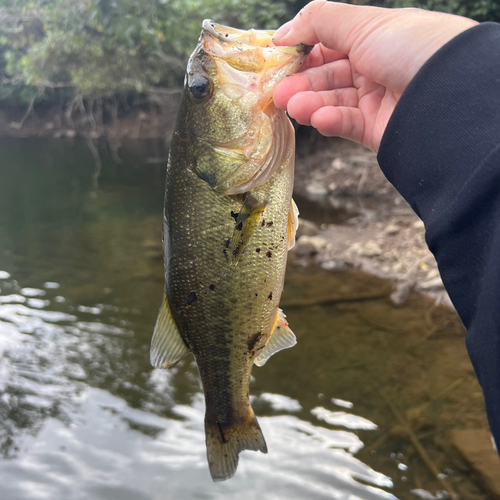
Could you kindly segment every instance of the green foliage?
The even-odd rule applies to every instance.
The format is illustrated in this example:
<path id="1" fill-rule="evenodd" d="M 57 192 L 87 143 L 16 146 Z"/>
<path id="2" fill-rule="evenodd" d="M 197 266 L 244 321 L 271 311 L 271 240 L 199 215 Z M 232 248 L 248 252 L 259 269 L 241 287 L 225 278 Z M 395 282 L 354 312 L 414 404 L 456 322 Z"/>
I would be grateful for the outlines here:
<path id="1" fill-rule="evenodd" d="M 187 58 L 194 47 L 200 31 L 201 21 L 208 16 L 219 22 L 239 27 L 274 28 L 293 15 L 293 0 L 270 1 L 238 0 L 50 0 L 0 0 L 0 82 L 4 81 L 41 88 L 70 87 L 85 97 L 101 97 L 129 91 L 140 93 L 155 85 L 177 85 L 182 83 Z M 11 90 L 3 89 L 0 98 L 14 95 Z"/>
<path id="2" fill-rule="evenodd" d="M 111 96 L 120 92 L 144 93 L 154 85 L 173 86 L 182 83 L 187 58 L 195 46 L 203 18 L 210 18 L 233 27 L 271 29 L 291 18 L 308 1 L 302 0 L 0 0 L 0 101 L 16 101 L 29 102 L 35 92 L 39 96 L 54 96 L 63 93 L 66 98 L 73 93 L 88 98 Z M 482 21 L 500 19 L 500 3 L 495 0 L 351 0 L 350 3 L 383 5 L 396 7 L 413 6 L 465 15 Z"/>

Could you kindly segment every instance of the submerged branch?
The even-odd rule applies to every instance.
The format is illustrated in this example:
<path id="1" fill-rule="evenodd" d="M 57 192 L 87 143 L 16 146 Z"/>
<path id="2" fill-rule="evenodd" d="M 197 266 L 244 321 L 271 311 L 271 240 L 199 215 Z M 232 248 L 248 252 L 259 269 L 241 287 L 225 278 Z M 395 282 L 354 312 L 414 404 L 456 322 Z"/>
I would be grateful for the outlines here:
<path id="1" fill-rule="evenodd" d="M 389 296 L 388 293 L 375 292 L 377 293 L 361 293 L 357 295 L 348 297 L 343 297 L 338 295 L 319 297 L 307 298 L 291 300 L 280 304 L 280 307 L 284 308 L 303 307 L 311 306 L 320 304 L 337 303 L 353 302 L 373 300 L 386 298 Z"/>
<path id="2" fill-rule="evenodd" d="M 407 434 L 414 447 L 420 456 L 422 460 L 429 469 L 433 475 L 439 482 L 444 489 L 449 493 L 452 499 L 457 500 L 459 498 L 452 485 L 445 479 L 429 456 L 415 433 L 408 422 L 389 397 L 385 393 L 381 391 L 380 394 L 400 424 Z"/>

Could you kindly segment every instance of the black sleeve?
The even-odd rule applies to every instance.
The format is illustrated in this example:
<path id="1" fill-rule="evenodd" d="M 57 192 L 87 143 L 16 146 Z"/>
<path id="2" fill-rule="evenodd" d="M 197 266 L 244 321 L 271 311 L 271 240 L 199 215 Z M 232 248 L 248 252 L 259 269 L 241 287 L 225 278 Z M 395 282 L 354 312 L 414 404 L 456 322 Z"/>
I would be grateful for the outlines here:
<path id="1" fill-rule="evenodd" d="M 500 450 L 500 24 L 486 23 L 465 31 L 443 47 L 424 65 L 411 82 L 398 103 L 385 132 L 378 156 L 379 163 L 385 174 L 425 223 L 427 244 L 436 258 L 444 284 L 467 330 L 466 345 L 485 397 L 486 409 L 493 434 Z"/>

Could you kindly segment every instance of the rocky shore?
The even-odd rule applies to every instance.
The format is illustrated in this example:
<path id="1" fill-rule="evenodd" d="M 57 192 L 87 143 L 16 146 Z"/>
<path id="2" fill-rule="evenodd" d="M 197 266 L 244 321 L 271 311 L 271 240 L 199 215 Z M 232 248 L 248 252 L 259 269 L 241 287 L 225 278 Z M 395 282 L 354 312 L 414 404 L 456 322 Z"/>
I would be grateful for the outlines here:
<path id="1" fill-rule="evenodd" d="M 294 265 L 318 265 L 329 270 L 359 269 L 393 281 L 394 291 L 391 298 L 395 304 L 402 304 L 412 290 L 435 296 L 437 302 L 451 304 L 443 286 L 435 259 L 426 246 L 423 223 L 381 172 L 374 153 L 361 146 L 340 139 L 321 140 L 317 152 L 312 152 L 302 145 L 298 150 L 294 196 L 301 214 L 297 242 L 292 254 Z"/>

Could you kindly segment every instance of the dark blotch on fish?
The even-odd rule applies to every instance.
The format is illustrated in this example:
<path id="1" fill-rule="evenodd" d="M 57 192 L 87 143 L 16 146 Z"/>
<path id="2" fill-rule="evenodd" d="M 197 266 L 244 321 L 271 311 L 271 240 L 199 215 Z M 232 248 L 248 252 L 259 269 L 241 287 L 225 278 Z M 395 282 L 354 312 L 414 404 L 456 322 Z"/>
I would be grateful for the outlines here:
<path id="1" fill-rule="evenodd" d="M 267 227 L 271 227 L 273 225 L 273 221 L 269 222 L 265 225 L 267 225 Z"/>
<path id="2" fill-rule="evenodd" d="M 223 430 L 219 421 L 217 421 L 218 428 L 222 439 L 223 443 L 225 443 L 227 442 L 225 438 L 225 436 Z"/>
<path id="3" fill-rule="evenodd" d="M 236 222 L 239 215 L 239 213 L 237 212 L 231 211 L 231 217 L 234 218 L 235 222 Z"/>
<path id="4" fill-rule="evenodd" d="M 256 334 L 252 335 L 252 336 L 248 341 L 247 346 L 248 344 L 248 350 L 251 351 L 252 351 L 256 344 L 258 343 L 262 336 L 262 332 L 257 332 Z"/>
<path id="5" fill-rule="evenodd" d="M 186 303 L 189 305 L 193 303 L 193 302 L 197 300 L 197 296 L 195 292 L 193 291 L 191 291 L 187 297 L 186 299 Z"/>
<path id="6" fill-rule="evenodd" d="M 209 287 L 210 290 L 214 290 L 215 288 L 214 284 L 211 284 Z"/>
<path id="7" fill-rule="evenodd" d="M 210 173 L 201 171 L 199 173 L 200 178 L 204 180 L 206 182 L 212 187 L 213 187 L 217 184 L 217 180 L 215 174 Z"/>
<path id="8" fill-rule="evenodd" d="M 263 219 L 261 223 L 262 228 L 264 226 L 265 226 L 266 223 L 267 222 Z"/>
<path id="9" fill-rule="evenodd" d="M 266 254 L 267 257 L 270 258 L 272 257 L 272 254 L 269 250 Z"/>
<path id="10" fill-rule="evenodd" d="M 256 252 L 258 253 L 262 250 L 260 248 L 256 248 Z"/>
<path id="11" fill-rule="evenodd" d="M 241 231 L 243 226 L 243 222 L 241 221 L 237 224 L 236 229 L 240 231 Z"/>
<path id="12" fill-rule="evenodd" d="M 272 295 L 273 295 L 271 291 L 269 295 L 268 294 L 268 299 L 272 300 Z"/>

